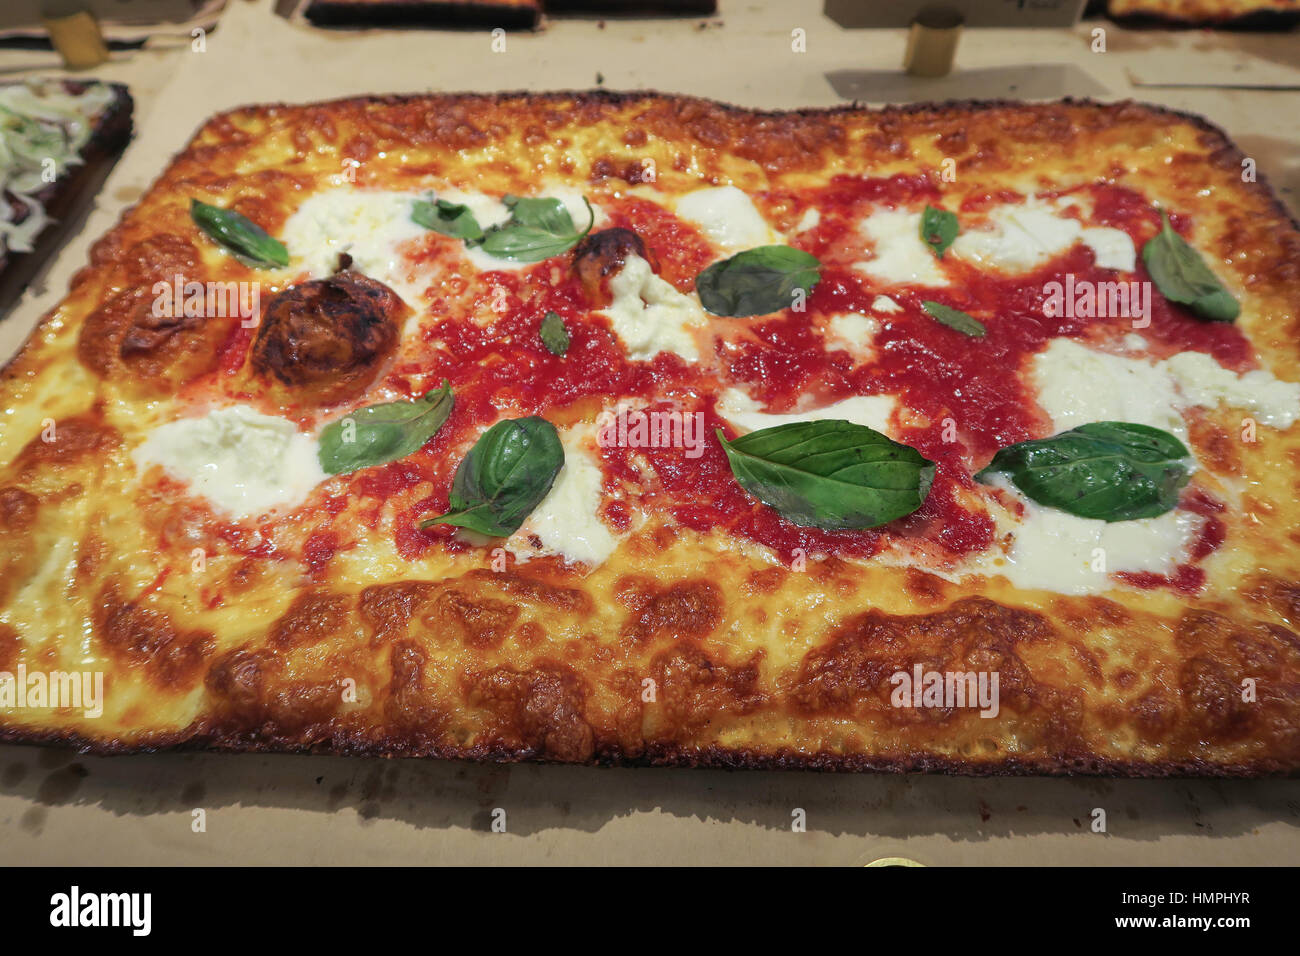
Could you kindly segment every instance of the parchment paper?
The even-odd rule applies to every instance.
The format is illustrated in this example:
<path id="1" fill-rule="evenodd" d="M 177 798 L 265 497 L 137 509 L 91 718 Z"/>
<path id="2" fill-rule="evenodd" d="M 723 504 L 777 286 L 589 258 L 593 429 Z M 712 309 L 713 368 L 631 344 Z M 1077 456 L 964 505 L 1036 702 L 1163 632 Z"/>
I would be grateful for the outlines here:
<path id="1" fill-rule="evenodd" d="M 931 864 L 1295 863 L 1300 857 L 1300 781 L 976 779 L 474 765 L 416 761 L 183 754 L 93 759 L 63 751 L 0 747 L 0 863 L 670 863 L 865 863 L 884 856 L 906 856 Z M 150 86 L 135 139 L 80 233 L 64 250 L 44 281 L 0 327 L 0 355 L 7 355 L 62 293 L 93 241 L 147 187 L 205 117 L 221 109 L 255 101 L 302 101 L 377 92 L 480 89 L 655 88 L 763 107 L 831 106 L 849 96 L 871 101 L 982 96 L 1038 98 L 1085 94 L 1108 100 L 1134 95 L 1127 73 L 1154 57 L 1177 63 L 1200 39 L 1184 32 L 1155 45 L 1091 53 L 1087 23 L 1064 30 L 967 30 L 957 56 L 957 72 L 942 80 L 910 81 L 900 76 L 904 31 L 842 30 L 823 15 L 820 0 L 765 4 L 724 1 L 719 26 L 683 21 L 554 21 L 542 35 L 509 35 L 506 53 L 493 53 L 487 32 L 333 32 L 303 29 L 274 16 L 268 1 L 233 0 L 204 54 L 179 51 L 118 65 L 106 77 Z M 1300 185 L 1300 94 L 1294 91 L 1154 90 L 1146 99 L 1204 114 L 1228 130 L 1293 205 Z M 1231 55 L 1280 62 L 1294 54 L 1294 39 L 1282 35 Z M 1093 810 L 1106 811 L 1107 833 L 1092 832 Z M 807 53 L 791 52 L 793 30 L 804 30 Z M 490 830 L 497 809 L 505 811 L 505 833 Z M 791 830 L 799 809 L 806 815 L 806 833 Z M 194 832 L 195 809 L 204 811 L 206 831 Z"/>

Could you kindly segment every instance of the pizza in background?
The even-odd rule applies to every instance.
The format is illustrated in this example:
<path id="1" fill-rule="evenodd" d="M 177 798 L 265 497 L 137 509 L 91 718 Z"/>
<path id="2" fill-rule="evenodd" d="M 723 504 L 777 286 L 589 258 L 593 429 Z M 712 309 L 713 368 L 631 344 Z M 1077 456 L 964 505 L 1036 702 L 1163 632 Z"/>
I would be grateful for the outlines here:
<path id="1" fill-rule="evenodd" d="M 383 97 L 239 109 L 214 117 L 107 236 L 0 383 L 0 739 L 65 742 L 100 753 L 174 747 L 721 766 L 1157 775 L 1282 773 L 1300 766 L 1300 349 L 1300 232 L 1221 132 L 1195 118 L 1133 103 L 970 104 L 764 113 L 654 93 Z"/>
<path id="2" fill-rule="evenodd" d="M 1158 20 L 1173 24 L 1192 26 L 1227 26 L 1265 28 L 1288 28 L 1300 21 L 1300 0 L 1107 0 L 1106 8 L 1109 15 L 1116 18 L 1141 18 Z"/>
<path id="3" fill-rule="evenodd" d="M 7 312 L 58 240 L 55 224 L 97 187 L 130 137 L 132 102 L 124 86 L 93 81 L 33 80 L 0 85 L 0 267 L 0 318 Z"/>

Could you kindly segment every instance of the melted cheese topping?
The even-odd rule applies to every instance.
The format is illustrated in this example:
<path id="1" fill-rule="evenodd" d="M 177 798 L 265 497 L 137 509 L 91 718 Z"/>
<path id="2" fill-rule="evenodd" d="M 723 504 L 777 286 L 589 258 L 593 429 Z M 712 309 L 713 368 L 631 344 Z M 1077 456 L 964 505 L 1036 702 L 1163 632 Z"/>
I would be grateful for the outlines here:
<path id="1" fill-rule="evenodd" d="M 598 460 L 592 450 L 594 426 L 580 425 L 561 431 L 560 435 L 565 453 L 565 461 L 551 489 L 508 542 L 508 546 L 522 562 L 537 554 L 557 554 L 572 562 L 581 562 L 593 567 L 603 564 L 617 546 L 618 540 L 597 514 L 603 500 L 603 477 Z M 533 536 L 541 541 L 541 547 L 536 549 L 530 541 Z"/>
<path id="2" fill-rule="evenodd" d="M 881 329 L 879 320 L 856 313 L 841 313 L 831 317 L 827 325 L 831 337 L 846 346 L 853 354 L 861 359 L 869 357 L 873 352 L 872 341 Z"/>
<path id="3" fill-rule="evenodd" d="M 1057 339 L 1035 357 L 1032 374 L 1040 403 L 1058 433 L 1090 422 L 1109 420 L 1128 421 L 1164 429 L 1186 442 L 1188 430 L 1180 410 L 1192 405 L 1212 406 L 1223 404 L 1249 409 L 1262 423 L 1287 428 L 1300 414 L 1300 385 L 1279 381 L 1267 372 L 1253 371 L 1239 377 L 1204 353 L 1186 352 L 1158 362 L 1100 352 L 1068 339 Z M 1109 575 L 1116 571 L 1147 572 L 1168 575 L 1188 557 L 1189 545 L 1200 532 L 1204 519 L 1179 508 L 1158 517 L 1110 523 L 1081 517 L 1037 505 L 1014 489 L 1004 476 L 995 476 L 992 484 L 1020 505 L 1024 514 L 993 506 L 999 536 L 1011 536 L 1004 562 L 996 561 L 996 570 L 1018 587 L 1045 589 L 1067 594 L 1101 593 L 1115 585 Z M 975 564 L 989 567 L 983 558 Z"/>
<path id="4" fill-rule="evenodd" d="M 821 214 L 819 210 L 815 208 L 808 208 L 804 213 L 795 227 L 795 233 L 805 232 L 814 229 L 820 224 L 821 218 Z"/>
<path id="5" fill-rule="evenodd" d="M 317 458 L 318 442 L 299 431 L 291 421 L 257 412 L 246 405 L 214 409 L 201 417 L 176 420 L 155 428 L 133 452 L 135 463 L 142 473 L 155 464 L 190 486 L 190 492 L 206 499 L 214 508 L 238 517 L 253 517 L 274 509 L 301 504 L 326 476 Z"/>
<path id="6" fill-rule="evenodd" d="M 1281 381 L 1265 370 L 1253 370 L 1240 375 L 1222 367 L 1209 355 L 1199 352 L 1184 352 L 1158 363 L 1178 386 L 1186 403 L 1208 407 L 1223 405 L 1247 410 L 1263 424 L 1278 428 L 1289 428 L 1300 416 L 1300 384 Z"/>
<path id="7" fill-rule="evenodd" d="M 317 279 L 335 273 L 340 253 L 351 255 L 355 269 L 390 286 L 410 304 L 418 303 L 434 278 L 427 263 L 417 263 L 409 257 L 413 241 L 428 237 L 431 232 L 411 219 L 414 202 L 430 197 L 467 206 L 483 230 L 508 221 L 511 213 L 500 197 L 450 188 L 413 192 L 374 190 L 347 186 L 314 194 L 302 203 L 284 227 L 282 238 L 291 253 L 291 267 L 304 269 Z M 593 230 L 609 218 L 594 203 L 589 214 L 580 189 L 554 186 L 540 191 L 539 198 L 556 198 L 562 202 L 579 232 L 594 215 Z M 479 271 L 516 271 L 528 268 L 535 263 L 500 258 L 458 240 L 452 240 L 460 253 Z"/>
<path id="8" fill-rule="evenodd" d="M 1060 215 L 1045 201 L 1030 199 L 1023 203 L 1000 205 L 989 211 L 987 228 L 964 229 L 950 247 L 952 253 L 965 260 L 1013 274 L 1031 271 L 1080 242 L 1091 248 L 1100 267 L 1132 272 L 1136 263 L 1136 248 L 1127 233 L 1110 227 L 1086 227 L 1078 220 Z"/>
<path id="9" fill-rule="evenodd" d="M 1130 235 L 1122 230 L 1109 227 L 1088 227 L 1081 230 L 1080 236 L 1083 243 L 1091 249 L 1098 266 L 1124 272 L 1132 272 L 1136 266 L 1137 250 Z"/>
<path id="10" fill-rule="evenodd" d="M 688 193 L 677 200 L 675 210 L 678 216 L 697 225 L 712 242 L 729 253 L 779 242 L 779 237 L 768 225 L 748 195 L 733 185 L 698 190 Z"/>
<path id="11" fill-rule="evenodd" d="M 1128 421 L 1164 429 L 1187 441 L 1187 427 L 1180 410 L 1187 407 L 1224 405 L 1247 410 L 1263 424 L 1281 428 L 1289 427 L 1300 415 L 1300 384 L 1280 381 L 1266 371 L 1256 369 L 1240 376 L 1224 368 L 1204 352 L 1183 352 L 1161 362 L 1115 355 L 1088 348 L 1068 338 L 1054 339 L 1044 351 L 1035 356 L 1032 375 L 1038 390 L 1038 401 L 1059 432 L 1090 422 L 1107 420 Z"/>
<path id="12" fill-rule="evenodd" d="M 1181 401 L 1175 384 L 1164 369 L 1143 359 L 1124 357 L 1091 349 L 1067 338 L 1051 340 L 1048 348 L 1034 356 L 1031 379 L 1037 390 L 1038 403 L 1051 419 L 1056 432 L 1099 421 L 1126 421 L 1167 430 L 1186 442 L 1188 428 L 1179 410 Z"/>
<path id="13" fill-rule="evenodd" d="M 405 245 L 426 235 L 429 231 L 411 220 L 412 202 L 421 196 L 408 193 L 343 187 L 318 193 L 305 200 L 285 224 L 281 238 L 290 252 L 292 269 L 306 270 L 312 278 L 325 278 L 337 271 L 340 254 L 349 254 L 356 270 L 389 286 L 411 305 L 419 303 L 430 278 L 426 272 L 416 270 L 404 254 Z"/>
<path id="14" fill-rule="evenodd" d="M 734 425 L 748 432 L 786 424 L 822 420 L 842 420 L 868 427 L 882 433 L 888 433 L 897 402 L 892 396 L 877 395 L 852 397 L 818 409 L 796 413 L 762 413 L 759 405 L 743 391 L 731 387 L 720 394 L 716 407 L 719 413 Z"/>
<path id="15" fill-rule="evenodd" d="M 707 325 L 702 308 L 694 298 L 678 292 L 672 285 L 655 275 L 649 263 L 638 256 L 629 255 L 621 269 L 608 280 L 608 288 L 614 300 L 603 311 L 626 348 L 630 358 L 642 361 L 650 360 L 661 351 L 673 352 L 691 363 L 700 360 L 700 350 L 695 333 Z"/>
<path id="16" fill-rule="evenodd" d="M 920 237 L 921 213 L 889 209 L 878 209 L 860 223 L 860 230 L 872 244 L 874 254 L 871 259 L 854 263 L 853 267 L 883 282 L 899 285 L 910 284 L 938 287 L 949 285 L 949 281 L 932 250 Z"/>
<path id="17" fill-rule="evenodd" d="M 1023 515 L 995 506 L 991 508 L 996 524 L 998 537 L 1012 536 L 1004 558 L 990 561 L 988 555 L 976 560 L 976 569 L 986 573 L 1001 573 L 1017 588 L 1050 590 L 1057 593 L 1078 595 L 1103 593 L 1117 586 L 1111 575 L 1118 571 L 1170 574 L 1187 557 L 1189 545 L 1199 532 L 1204 519 L 1193 513 L 1177 509 L 1152 518 L 1113 522 L 1085 518 L 1037 505 L 1014 489 L 1004 476 L 996 475 L 991 483 L 1023 507 Z"/>

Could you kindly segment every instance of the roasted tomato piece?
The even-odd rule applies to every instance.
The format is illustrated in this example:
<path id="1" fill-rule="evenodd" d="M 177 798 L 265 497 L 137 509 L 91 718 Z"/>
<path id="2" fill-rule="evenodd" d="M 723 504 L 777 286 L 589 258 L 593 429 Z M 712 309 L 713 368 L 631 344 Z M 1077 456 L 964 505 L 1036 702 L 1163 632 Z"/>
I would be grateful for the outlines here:
<path id="1" fill-rule="evenodd" d="M 269 302 L 251 347 L 251 365 L 253 373 L 281 392 L 290 403 L 319 406 L 333 405 L 359 397 L 373 381 L 398 345 L 401 323 L 411 311 L 394 291 L 380 282 L 349 270 L 325 279 L 309 281 L 286 289 Z"/>
<path id="2" fill-rule="evenodd" d="M 573 269 L 589 299 L 591 305 L 598 308 L 608 305 L 611 300 L 606 281 L 609 276 L 619 270 L 631 255 L 649 259 L 644 242 L 635 232 L 625 228 L 615 227 L 590 234 L 577 245 L 573 252 Z"/>

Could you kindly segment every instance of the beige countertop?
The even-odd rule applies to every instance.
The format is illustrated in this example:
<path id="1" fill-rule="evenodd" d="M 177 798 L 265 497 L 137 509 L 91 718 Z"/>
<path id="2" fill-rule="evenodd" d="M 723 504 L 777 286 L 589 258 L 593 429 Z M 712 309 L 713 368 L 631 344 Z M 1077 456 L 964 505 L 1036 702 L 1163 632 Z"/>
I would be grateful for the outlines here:
<path id="1" fill-rule="evenodd" d="M 1093 779 L 979 779 L 449 764 L 439 762 L 197 754 L 88 759 L 66 751 L 0 746 L 0 863 L 150 863 L 717 862 L 861 864 L 888 855 L 936 863 L 1280 864 L 1300 859 L 1300 781 L 1136 781 Z M 962 98 L 1135 98 L 1203 114 L 1230 134 L 1294 210 L 1300 208 L 1300 36 L 1122 29 L 1090 20 L 1070 30 L 967 30 L 952 75 L 920 81 L 902 75 L 903 30 L 844 30 L 822 15 L 820 0 L 721 0 L 722 14 L 707 20 L 551 20 L 539 34 L 509 33 L 504 52 L 493 52 L 489 31 L 321 31 L 279 19 L 268 0 L 233 0 L 201 53 L 176 44 L 116 56 L 96 76 L 127 83 L 137 98 L 136 136 L 83 225 L 0 327 L 0 356 L 9 355 L 63 292 L 93 242 L 144 191 L 207 115 L 249 102 L 299 102 L 357 94 L 435 90 L 657 89 L 770 108 Z M 26 51 L 0 50 L 0 77 L 20 76 L 51 61 Z M 1107 833 L 1092 833 L 1093 811 L 1106 812 Z M 1106 52 L 1093 52 L 1095 29 L 1105 28 Z M 505 811 L 506 832 L 491 832 L 496 809 Z M 798 809 L 806 812 L 807 832 L 791 832 Z M 791 50 L 795 30 L 804 31 L 806 53 Z M 194 810 L 204 810 L 205 832 L 194 832 Z"/>

